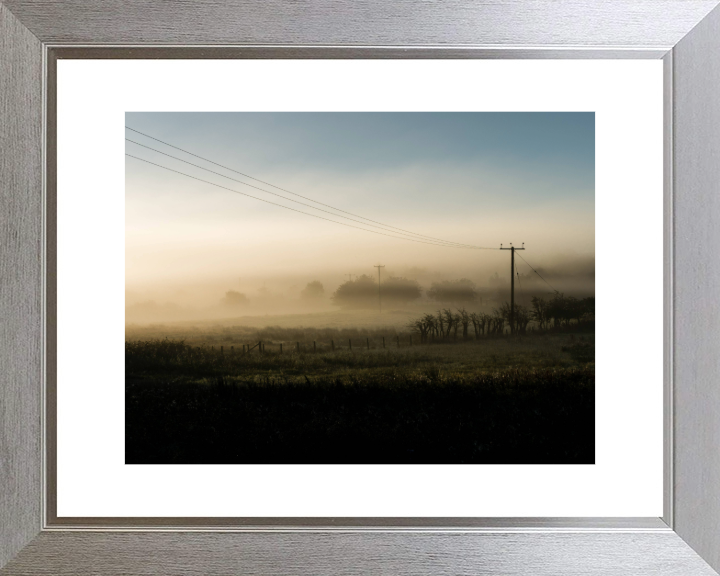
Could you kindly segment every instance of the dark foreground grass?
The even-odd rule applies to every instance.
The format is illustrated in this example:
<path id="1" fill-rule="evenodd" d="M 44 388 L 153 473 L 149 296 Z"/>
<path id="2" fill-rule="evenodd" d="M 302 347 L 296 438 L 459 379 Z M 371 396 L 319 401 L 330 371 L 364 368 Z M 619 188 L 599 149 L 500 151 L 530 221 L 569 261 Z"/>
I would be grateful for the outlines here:
<path id="1" fill-rule="evenodd" d="M 301 381 L 274 376 L 248 378 L 217 376 L 200 381 L 165 372 L 127 377 L 126 386 L 126 463 L 272 464 L 398 464 L 405 463 L 446 464 L 476 463 L 495 464 L 549 464 L 594 463 L 594 365 L 537 369 L 518 368 L 486 373 L 445 373 L 435 365 L 411 371 L 387 369 L 364 375 L 314 375 Z"/>

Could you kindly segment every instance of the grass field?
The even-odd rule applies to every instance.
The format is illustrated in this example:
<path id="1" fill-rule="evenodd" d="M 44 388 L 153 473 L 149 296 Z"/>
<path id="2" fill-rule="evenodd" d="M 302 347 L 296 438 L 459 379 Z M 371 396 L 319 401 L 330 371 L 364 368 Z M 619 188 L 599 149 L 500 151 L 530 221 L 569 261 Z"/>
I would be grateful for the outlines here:
<path id="1" fill-rule="evenodd" d="M 201 331 L 178 327 L 162 340 L 163 330 L 155 327 L 126 341 L 126 463 L 594 463 L 594 334 L 553 333 L 515 337 L 501 337 L 410 346 L 410 333 L 388 328 L 284 328 L 230 327 Z M 264 345 L 243 354 L 242 349 L 262 341 Z"/>

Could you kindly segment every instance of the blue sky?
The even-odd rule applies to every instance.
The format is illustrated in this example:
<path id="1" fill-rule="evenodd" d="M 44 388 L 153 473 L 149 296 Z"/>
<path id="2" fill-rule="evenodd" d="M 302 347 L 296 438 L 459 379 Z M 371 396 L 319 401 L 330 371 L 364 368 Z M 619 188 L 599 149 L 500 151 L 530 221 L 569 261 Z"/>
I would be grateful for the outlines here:
<path id="1" fill-rule="evenodd" d="M 581 196 L 594 201 L 595 113 L 128 113 L 127 125 L 228 165 L 253 172 L 286 172 L 316 170 L 349 175 L 378 170 L 390 170 L 426 163 L 470 165 L 489 163 L 501 170 L 533 174 L 537 179 L 524 190 L 516 190 L 527 200 L 543 203 L 556 198 Z M 413 190 L 398 191 L 398 197 L 412 196 Z M 129 132 L 129 137 L 147 143 L 143 137 Z"/>

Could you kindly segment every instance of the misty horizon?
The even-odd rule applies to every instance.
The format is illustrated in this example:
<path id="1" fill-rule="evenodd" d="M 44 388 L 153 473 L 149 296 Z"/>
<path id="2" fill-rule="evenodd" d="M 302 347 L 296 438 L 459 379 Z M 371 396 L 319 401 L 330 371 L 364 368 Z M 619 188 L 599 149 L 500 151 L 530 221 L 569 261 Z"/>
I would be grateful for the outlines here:
<path id="1" fill-rule="evenodd" d="M 516 294 L 552 294 L 551 288 L 568 295 L 594 296 L 595 241 L 594 212 L 594 113 L 578 113 L 383 113 L 126 113 L 127 126 L 283 189 L 278 189 L 188 155 L 128 130 L 128 138 L 271 192 L 309 204 L 286 190 L 337 208 L 329 215 L 194 167 L 128 141 L 127 153 L 240 192 L 337 221 L 331 222 L 290 211 L 128 157 L 126 164 L 126 321 L 140 323 L 207 312 L 212 317 L 334 309 L 329 299 L 350 274 L 376 276 L 375 264 L 384 264 L 383 276 L 416 280 L 423 291 L 422 303 L 433 283 L 467 278 L 489 293 L 506 283 L 509 301 L 510 254 L 496 247 L 525 243 L 526 251 L 516 258 Z M 313 281 L 323 284 L 324 296 L 310 304 L 299 295 Z M 391 225 L 393 230 L 342 219 L 342 211 Z M 234 307 L 221 304 L 229 291 L 245 295 L 244 305 Z M 427 237 L 488 248 L 480 250 L 437 245 Z"/>
<path id="2" fill-rule="evenodd" d="M 203 319 L 203 312 L 207 313 L 208 319 L 222 317 L 228 318 L 259 315 L 318 312 L 339 311 L 343 308 L 332 301 L 332 296 L 341 285 L 349 280 L 348 275 L 330 271 L 313 276 L 221 279 L 202 284 L 188 285 L 171 283 L 165 286 L 159 285 L 143 291 L 126 289 L 126 313 L 128 322 L 137 324 L 176 320 Z M 461 276 L 459 270 L 455 273 L 413 268 L 389 268 L 383 279 L 383 285 L 391 278 L 416 280 L 423 294 L 410 304 L 389 300 L 385 303 L 386 311 L 412 308 L 455 304 L 452 300 L 443 301 L 433 300 L 427 293 L 434 284 L 466 278 L 474 283 L 481 298 L 467 305 L 469 309 L 494 307 L 503 301 L 509 301 L 510 285 L 509 270 L 485 270 Z M 553 289 L 568 296 L 580 297 L 594 296 L 594 260 L 582 259 L 569 266 L 572 260 L 561 260 L 566 269 L 542 267 L 538 269 L 542 278 L 528 267 L 516 277 L 515 287 L 516 303 L 527 306 L 532 295 L 549 299 L 554 293 Z M 303 291 L 312 282 L 320 282 L 324 293 L 314 298 L 303 298 Z M 225 305 L 224 300 L 229 292 L 243 296 L 246 301 L 236 306 Z M 352 274 L 353 281 L 362 275 L 370 276 L 375 287 L 378 279 L 372 276 L 374 268 Z M 373 291 L 373 304 L 365 307 L 374 312 L 376 295 Z"/>

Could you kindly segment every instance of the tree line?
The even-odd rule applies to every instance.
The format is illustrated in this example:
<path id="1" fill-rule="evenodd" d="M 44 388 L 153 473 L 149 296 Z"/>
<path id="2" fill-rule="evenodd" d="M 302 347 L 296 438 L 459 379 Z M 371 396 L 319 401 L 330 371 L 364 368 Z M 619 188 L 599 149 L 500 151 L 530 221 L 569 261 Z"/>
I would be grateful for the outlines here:
<path id="1" fill-rule="evenodd" d="M 332 303 L 343 308 L 370 308 L 376 306 L 380 291 L 383 300 L 391 305 L 399 305 L 411 303 L 422 296 L 423 290 L 416 280 L 402 277 L 391 277 L 383 281 L 378 291 L 378 284 L 372 276 L 362 274 L 356 278 L 345 282 L 339 286 L 331 296 Z M 477 299 L 479 292 L 475 283 L 465 277 L 457 280 L 434 282 L 426 292 L 428 298 L 441 302 L 468 303 Z M 300 293 L 301 299 L 307 301 L 318 300 L 326 296 L 322 282 L 312 280 Z M 235 307 L 247 305 L 250 300 L 246 295 L 235 290 L 228 290 L 221 302 L 224 306 Z"/>
<path id="2" fill-rule="evenodd" d="M 345 282 L 338 287 L 331 297 L 334 304 L 347 308 L 363 308 L 376 306 L 379 294 L 384 302 L 391 304 L 406 304 L 419 299 L 424 291 L 416 280 L 399 277 L 391 277 L 383 281 L 378 288 L 378 284 L 373 277 L 366 275 L 360 275 L 356 279 Z M 441 302 L 469 303 L 477 299 L 479 292 L 475 283 L 466 278 L 457 280 L 434 282 L 426 292 L 430 299 Z"/>
<path id="3" fill-rule="evenodd" d="M 503 334 L 506 327 L 511 329 L 513 321 L 516 334 L 525 334 L 530 323 L 535 322 L 540 330 L 569 326 L 573 321 L 577 324 L 594 320 L 595 308 L 595 297 L 589 297 L 580 299 L 557 293 L 550 301 L 537 297 L 532 298 L 530 308 L 516 304 L 512 317 L 510 304 L 506 302 L 499 307 L 493 309 L 491 314 L 484 313 L 468 312 L 464 307 L 453 311 L 448 308 L 438 310 L 437 314 L 428 313 L 410 323 L 408 327 L 419 335 L 422 344 L 434 339 L 457 339 L 460 333 L 463 340 L 469 338 L 471 325 L 476 339 L 485 336 Z"/>
<path id="4" fill-rule="evenodd" d="M 438 302 L 467 306 L 479 300 L 482 292 L 473 281 L 466 278 L 433 282 L 428 290 L 423 290 L 417 280 L 400 277 L 388 277 L 378 286 L 376 279 L 369 275 L 362 275 L 343 283 L 330 296 L 332 303 L 342 308 L 373 308 L 377 306 L 379 297 L 390 306 L 408 304 L 420 299 L 424 292 L 429 299 Z M 578 322 L 591 311 L 594 315 L 594 298 L 579 299 L 559 293 L 549 300 L 533 296 L 530 309 L 516 304 L 516 330 L 523 333 L 531 321 L 536 322 L 541 330 L 549 326 L 566 325 L 573 320 Z M 510 324 L 509 304 L 504 303 L 490 315 L 475 314 L 478 318 L 466 320 L 466 325 L 475 327 L 482 334 L 495 331 L 502 332 L 503 327 Z M 301 300 L 316 301 L 326 296 L 322 282 L 312 281 L 300 293 Z M 230 290 L 225 296 L 222 303 L 229 306 L 238 306 L 246 304 L 250 301 L 244 294 Z M 454 332 L 456 322 L 441 310 L 439 315 L 443 317 L 443 329 L 439 328 L 440 320 L 436 316 L 437 330 L 430 325 L 429 332 L 437 332 L 437 336 L 447 331 L 447 325 Z M 464 317 L 460 310 L 453 315 Z M 464 323 L 458 320 L 460 327 Z"/>

